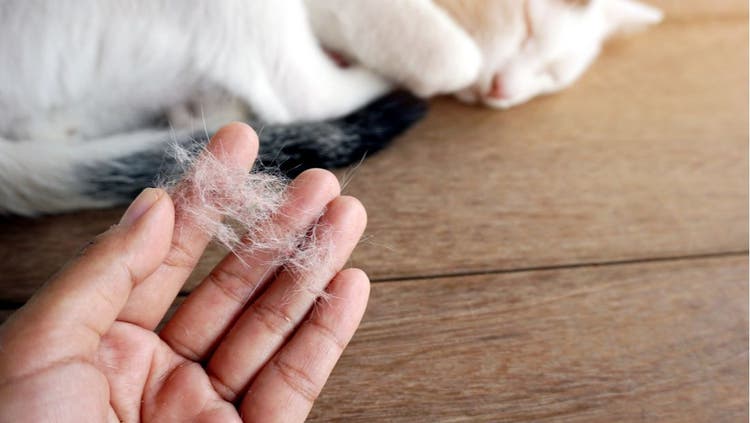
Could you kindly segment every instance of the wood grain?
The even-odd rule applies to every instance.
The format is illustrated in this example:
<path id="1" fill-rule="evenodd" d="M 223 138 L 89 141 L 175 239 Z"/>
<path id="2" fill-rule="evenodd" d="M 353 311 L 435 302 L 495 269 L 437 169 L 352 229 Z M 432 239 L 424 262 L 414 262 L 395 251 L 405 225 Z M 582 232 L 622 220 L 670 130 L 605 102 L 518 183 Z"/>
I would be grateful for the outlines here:
<path id="1" fill-rule="evenodd" d="M 648 421 L 663 422 L 739 422 L 748 420 L 748 274 L 747 255 L 714 258 L 524 272 L 478 276 L 375 283 L 364 321 L 315 406 L 309 421 L 374 422 L 503 422 L 507 421 L 554 422 Z M 9 312 L 0 310 L 0 322 Z"/>
<path id="2" fill-rule="evenodd" d="M 748 2 L 741 0 L 716 0 L 710 1 L 688 0 L 644 0 L 643 2 L 660 8 L 665 14 L 665 21 L 668 23 L 682 23 L 698 21 L 717 20 L 747 20 L 748 10 Z"/>
<path id="3" fill-rule="evenodd" d="M 682 261 L 384 283 L 375 284 L 365 320 L 314 408 L 311 421 L 372 422 L 503 422 L 508 421 L 603 422 L 651 421 L 658 422 L 739 422 L 748 420 L 748 275 L 747 256 L 726 258 Z"/>

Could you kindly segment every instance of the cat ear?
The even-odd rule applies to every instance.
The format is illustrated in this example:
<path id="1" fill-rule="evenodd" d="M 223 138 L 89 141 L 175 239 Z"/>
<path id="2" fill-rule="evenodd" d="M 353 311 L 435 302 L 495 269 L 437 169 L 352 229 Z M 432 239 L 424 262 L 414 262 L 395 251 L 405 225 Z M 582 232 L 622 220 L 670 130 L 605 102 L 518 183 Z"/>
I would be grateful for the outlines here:
<path id="1" fill-rule="evenodd" d="M 644 28 L 661 22 L 663 18 L 663 12 L 656 8 L 634 0 L 601 0 L 601 5 L 602 9 L 608 36 L 619 34 L 635 32 Z"/>

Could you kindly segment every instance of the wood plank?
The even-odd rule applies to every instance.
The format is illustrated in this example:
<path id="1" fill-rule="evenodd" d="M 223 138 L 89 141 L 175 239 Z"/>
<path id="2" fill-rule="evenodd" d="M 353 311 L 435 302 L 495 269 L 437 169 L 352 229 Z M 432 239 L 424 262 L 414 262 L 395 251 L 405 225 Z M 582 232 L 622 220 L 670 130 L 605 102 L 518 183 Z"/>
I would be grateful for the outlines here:
<path id="1" fill-rule="evenodd" d="M 311 421 L 466 422 L 542 421 L 569 422 L 631 421 L 690 422 L 748 421 L 748 269 L 746 256 L 716 259 L 680 261 L 375 284 L 365 320 L 335 371 L 313 411 Z"/>
<path id="2" fill-rule="evenodd" d="M 371 300 L 363 324 L 338 365 L 312 413 L 311 421 L 467 422 L 540 421 L 570 422 L 619 421 L 701 422 L 748 421 L 748 269 L 746 256 L 720 258 L 540 271 L 373 284 Z M 8 314 L 0 311 L 0 321 Z"/>
<path id="3" fill-rule="evenodd" d="M 685 255 L 747 250 L 748 134 L 747 22 L 665 25 L 643 35 L 612 44 L 584 78 L 565 93 L 540 99 L 506 112 L 467 107 L 450 100 L 437 100 L 428 119 L 383 153 L 366 161 L 347 191 L 361 198 L 370 212 L 368 239 L 359 249 L 352 261 L 378 279 Z M 5 299 L 23 300 L 90 238 L 118 220 L 121 210 L 86 212 L 37 220 L 7 219 L 0 222 L 0 285 Z M 215 251 L 203 263 L 194 281 L 218 259 Z"/>
<path id="4" fill-rule="evenodd" d="M 665 20 L 666 24 L 688 22 L 699 20 L 705 21 L 710 20 L 715 20 L 738 19 L 747 20 L 748 10 L 748 2 L 741 0 L 716 0 L 712 1 L 690 0 L 643 0 L 643 2 L 660 8 L 665 14 Z"/>

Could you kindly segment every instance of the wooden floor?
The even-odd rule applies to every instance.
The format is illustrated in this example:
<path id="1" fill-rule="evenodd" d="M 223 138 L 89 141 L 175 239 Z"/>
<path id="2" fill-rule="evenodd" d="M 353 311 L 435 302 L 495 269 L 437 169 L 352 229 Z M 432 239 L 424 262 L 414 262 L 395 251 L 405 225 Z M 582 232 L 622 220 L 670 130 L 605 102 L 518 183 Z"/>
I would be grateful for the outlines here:
<path id="1" fill-rule="evenodd" d="M 505 112 L 468 108 L 449 99 L 436 100 L 427 119 L 388 150 L 366 161 L 346 191 L 362 200 L 369 212 L 368 235 L 351 262 L 367 270 L 375 281 L 366 318 L 313 411 L 311 421 L 402 421 L 406 422 L 505 421 L 748 421 L 748 23 L 747 1 L 660 0 L 651 2 L 667 10 L 667 22 L 650 32 L 611 43 L 589 73 L 570 90 Z M 0 303 L 6 314 L 19 305 L 84 242 L 116 221 L 122 210 L 96 211 L 32 221 L 16 219 L 0 221 Z M 196 281 L 219 256 L 215 251 L 202 265 Z"/>

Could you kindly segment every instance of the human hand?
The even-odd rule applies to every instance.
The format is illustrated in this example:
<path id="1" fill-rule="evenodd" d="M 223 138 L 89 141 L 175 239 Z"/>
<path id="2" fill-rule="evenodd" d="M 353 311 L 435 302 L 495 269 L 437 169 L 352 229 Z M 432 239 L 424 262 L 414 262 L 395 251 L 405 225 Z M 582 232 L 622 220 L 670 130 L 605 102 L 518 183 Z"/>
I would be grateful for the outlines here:
<path id="1" fill-rule="evenodd" d="M 303 421 L 362 317 L 369 294 L 369 281 L 363 272 L 354 268 L 341 271 L 367 224 L 364 209 L 356 199 L 340 196 L 339 184 L 331 173 L 317 169 L 301 174 L 291 185 L 289 198 L 278 217 L 280 226 L 293 230 L 308 227 L 326 206 L 322 221 L 333 228 L 333 267 L 319 279 L 304 282 L 332 293 L 331 300 L 314 305 L 317 297 L 307 291 L 293 290 L 294 278 L 286 272 L 269 269 L 264 258 L 227 256 L 189 296 L 159 334 L 154 331 L 210 241 L 205 234 L 187 225 L 174 232 L 175 222 L 184 224 L 165 191 L 149 188 L 136 199 L 118 224 L 105 233 L 34 295 L 29 302 L 0 327 L 0 422 L 169 421 L 231 422 L 236 421 Z M 209 150 L 225 163 L 249 168 L 257 151 L 257 137 L 247 125 L 233 124 L 222 129 L 209 144 Z"/>

